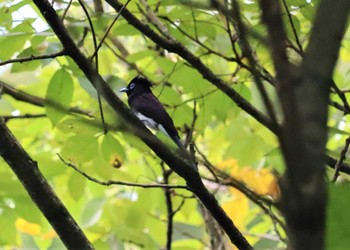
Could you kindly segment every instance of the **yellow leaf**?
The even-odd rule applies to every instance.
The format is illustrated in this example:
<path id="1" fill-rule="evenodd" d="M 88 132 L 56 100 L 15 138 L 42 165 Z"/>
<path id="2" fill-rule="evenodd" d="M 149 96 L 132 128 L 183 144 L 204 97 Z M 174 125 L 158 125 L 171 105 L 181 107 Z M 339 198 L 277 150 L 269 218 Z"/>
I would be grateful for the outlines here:
<path id="1" fill-rule="evenodd" d="M 253 190 L 257 193 L 261 195 L 269 195 L 274 198 L 277 199 L 279 196 L 279 189 L 277 181 L 277 178 L 272 174 L 270 170 L 265 168 L 263 169 L 257 170 L 249 168 L 245 168 L 241 169 L 235 173 L 231 172 L 232 176 L 242 181 Z"/>
<path id="2" fill-rule="evenodd" d="M 232 220 L 237 227 L 241 230 L 245 228 L 245 221 L 248 215 L 249 208 L 249 204 L 248 200 L 242 193 L 235 189 L 231 188 L 230 192 L 233 196 L 232 200 L 222 204 L 222 206 L 225 211 Z"/>
<path id="3" fill-rule="evenodd" d="M 229 170 L 231 176 L 235 178 L 240 181 L 244 182 L 249 188 L 255 192 L 260 195 L 268 195 L 277 200 L 280 196 L 280 191 L 277 179 L 268 168 L 264 168 L 258 170 L 247 167 L 242 168 L 238 164 L 237 159 L 231 158 L 220 162 L 217 166 L 218 168 L 224 170 Z M 228 202 L 222 205 L 227 206 L 228 214 L 230 210 L 235 208 L 232 206 L 237 206 L 238 199 L 241 202 L 239 206 L 242 207 L 246 206 L 248 211 L 248 201 L 243 194 L 236 190 L 236 192 L 230 190 L 236 200 Z M 229 215 L 232 219 L 233 214 Z M 242 217 L 237 219 L 244 219 Z"/>
<path id="4" fill-rule="evenodd" d="M 16 229 L 19 231 L 33 236 L 38 235 L 39 235 L 41 230 L 41 226 L 38 224 L 29 222 L 21 218 L 18 218 L 15 223 Z"/>
<path id="5" fill-rule="evenodd" d="M 219 169 L 225 170 L 229 169 L 230 170 L 236 169 L 238 167 L 238 163 L 236 159 L 232 158 L 225 160 L 219 163 L 217 166 Z"/>
<path id="6" fill-rule="evenodd" d="M 44 234 L 43 233 L 41 237 L 45 240 L 49 240 L 57 237 L 57 235 L 55 231 L 54 230 L 50 230 L 50 231 Z"/>

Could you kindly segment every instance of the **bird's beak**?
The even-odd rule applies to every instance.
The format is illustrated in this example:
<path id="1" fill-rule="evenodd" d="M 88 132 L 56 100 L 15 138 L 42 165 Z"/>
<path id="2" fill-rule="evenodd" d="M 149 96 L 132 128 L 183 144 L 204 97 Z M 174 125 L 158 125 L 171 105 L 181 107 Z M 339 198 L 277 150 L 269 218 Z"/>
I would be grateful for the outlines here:
<path id="1" fill-rule="evenodd" d="M 120 88 L 119 92 L 127 92 L 129 89 L 126 87 L 125 87 L 121 89 Z"/>

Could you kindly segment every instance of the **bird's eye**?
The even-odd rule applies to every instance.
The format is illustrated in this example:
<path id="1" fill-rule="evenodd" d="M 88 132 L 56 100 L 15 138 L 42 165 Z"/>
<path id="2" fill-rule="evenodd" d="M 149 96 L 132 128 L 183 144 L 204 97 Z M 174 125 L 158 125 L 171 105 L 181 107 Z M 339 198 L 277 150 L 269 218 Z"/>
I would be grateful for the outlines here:
<path id="1" fill-rule="evenodd" d="M 135 83 L 131 83 L 129 89 L 133 89 L 135 87 Z"/>

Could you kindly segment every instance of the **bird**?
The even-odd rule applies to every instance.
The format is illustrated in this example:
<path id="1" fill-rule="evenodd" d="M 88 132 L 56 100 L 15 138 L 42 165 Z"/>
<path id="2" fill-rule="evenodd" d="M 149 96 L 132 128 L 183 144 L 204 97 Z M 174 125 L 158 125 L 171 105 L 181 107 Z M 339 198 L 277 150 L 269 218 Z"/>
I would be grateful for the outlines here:
<path id="1" fill-rule="evenodd" d="M 155 97 L 151 90 L 152 85 L 150 81 L 146 78 L 139 75 L 134 77 L 127 86 L 119 90 L 119 92 L 125 92 L 128 97 L 128 104 L 131 109 L 135 114 L 143 123 L 147 127 L 162 132 L 166 135 L 171 138 L 180 149 L 185 150 L 185 148 L 181 141 L 177 130 L 172 119 L 156 96 Z"/>

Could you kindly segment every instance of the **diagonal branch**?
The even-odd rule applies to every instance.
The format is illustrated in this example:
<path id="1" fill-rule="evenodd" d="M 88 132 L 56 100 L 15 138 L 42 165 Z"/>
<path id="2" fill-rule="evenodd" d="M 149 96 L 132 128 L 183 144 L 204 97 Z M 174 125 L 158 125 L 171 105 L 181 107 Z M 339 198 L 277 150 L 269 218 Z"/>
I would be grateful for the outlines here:
<path id="1" fill-rule="evenodd" d="M 350 142 L 350 137 L 348 137 L 345 142 L 345 144 L 341 152 L 340 158 L 339 159 L 336 164 L 334 168 L 335 170 L 334 176 L 333 177 L 332 182 L 336 182 L 337 178 L 339 177 L 340 167 L 345 159 L 346 158 L 346 154 L 348 150 Z"/>
<path id="2" fill-rule="evenodd" d="M 293 21 L 291 12 L 289 10 L 288 6 L 286 2 L 286 0 L 282 0 L 283 5 L 285 9 L 288 19 L 292 29 L 296 44 L 297 44 L 297 52 L 302 55 L 303 53 L 303 48 L 299 39 L 296 29 L 296 27 Z"/>
<path id="3" fill-rule="evenodd" d="M 92 84 L 99 91 L 106 101 L 123 120 L 129 125 L 129 129 L 133 132 L 154 151 L 156 155 L 162 159 L 167 165 L 179 175 L 185 179 L 188 186 L 192 192 L 196 195 L 212 214 L 230 238 L 232 243 L 236 245 L 239 249 L 253 249 L 245 238 L 233 223 L 218 203 L 214 196 L 206 189 L 198 173 L 192 168 L 190 163 L 184 158 L 179 155 L 176 155 L 149 131 L 143 124 L 125 105 L 116 95 L 110 87 L 96 71 L 89 59 L 83 55 L 69 35 L 62 22 L 51 5 L 47 0 L 35 0 L 33 1 L 40 11 L 61 42 L 67 53 L 72 58 Z M 126 8 L 121 14 L 126 12 Z"/>
<path id="4" fill-rule="evenodd" d="M 56 195 L 49 184 L 42 175 L 38 168 L 37 164 L 27 153 L 8 129 L 3 119 L 0 117 L 0 155 L 8 164 L 26 189 L 32 199 L 40 209 L 44 215 L 60 237 L 60 238 L 68 249 L 93 249 L 93 247 L 75 221 L 60 200 Z"/>
<path id="5" fill-rule="evenodd" d="M 174 39 L 167 39 L 161 36 L 154 31 L 148 26 L 135 17 L 132 13 L 125 9 L 121 14 L 129 23 L 154 42 L 163 48 L 169 51 L 177 54 L 191 64 L 203 77 L 214 85 L 218 88 L 237 104 L 237 105 L 270 130 L 276 133 L 278 129 L 272 121 L 264 114 L 258 110 L 253 106 L 237 92 L 232 88 L 224 81 L 213 73 L 202 61 L 179 42 Z M 119 1 L 113 0 L 106 0 L 117 12 L 121 9 L 123 5 Z"/>
<path id="6" fill-rule="evenodd" d="M 270 99 L 263 83 L 259 76 L 259 72 L 257 66 L 257 62 L 253 55 L 251 47 L 248 42 L 246 33 L 247 33 L 241 18 L 240 7 L 237 0 L 232 0 L 232 17 L 236 24 L 237 30 L 240 36 L 240 42 L 243 53 L 245 54 L 248 60 L 250 66 L 252 70 L 252 74 L 257 87 L 259 91 L 263 101 L 266 109 L 269 115 L 269 117 L 274 125 L 274 127 L 278 128 L 277 132 L 276 132 L 279 137 L 279 127 L 276 115 L 275 110 Z M 214 0 L 211 2 L 215 2 Z"/>

